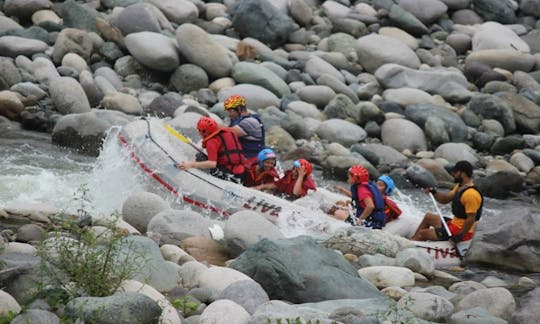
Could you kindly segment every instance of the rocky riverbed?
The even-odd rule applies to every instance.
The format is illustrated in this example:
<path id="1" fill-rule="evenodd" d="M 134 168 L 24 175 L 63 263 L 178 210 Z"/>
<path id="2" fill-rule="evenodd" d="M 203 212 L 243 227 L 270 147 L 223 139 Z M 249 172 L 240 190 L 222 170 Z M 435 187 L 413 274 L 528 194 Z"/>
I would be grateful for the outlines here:
<path id="1" fill-rule="evenodd" d="M 224 120 L 223 101 L 233 93 L 246 96 L 249 109 L 260 114 L 267 130 L 267 144 L 279 151 L 281 160 L 310 159 L 327 179 L 343 179 L 350 164 L 363 164 L 373 176 L 388 172 L 401 188 L 431 186 L 448 187 L 452 179 L 445 168 L 462 159 L 468 160 L 477 168 L 474 181 L 486 197 L 505 199 L 509 203 L 491 202 L 485 207 L 497 211 L 484 216 L 466 261 L 528 273 L 539 272 L 538 209 L 519 206 L 537 202 L 540 179 L 540 0 L 374 0 L 370 1 L 266 0 L 90 0 L 86 1 L 5 0 L 0 3 L 0 122 L 51 134 L 53 143 L 96 156 L 108 129 L 146 115 L 169 119 L 168 123 L 197 142 L 193 126 L 201 114 Z M 348 323 L 406 320 L 461 323 L 496 322 L 532 323 L 539 317 L 537 281 L 524 277 L 514 282 L 485 278 L 476 283 L 433 270 L 424 255 L 372 257 L 373 249 L 349 256 L 345 249 L 367 235 L 362 229 L 348 229 L 334 235 L 341 245 L 323 243 L 307 238 L 284 239 L 275 228 L 254 216 L 237 215 L 226 222 L 224 241 L 212 241 L 206 228 L 197 226 L 200 214 L 170 209 L 160 198 L 144 193 L 139 206 L 128 199 L 124 204 L 120 234 L 112 224 L 95 219 L 80 226 L 94 233 L 111 233 L 144 251 L 145 267 L 120 285 L 112 296 L 92 297 L 84 288 L 60 303 L 29 295 L 30 287 L 43 292 L 57 287 L 32 285 L 40 260 L 35 254 L 45 232 L 52 233 L 59 211 L 46 206 L 0 209 L 0 224 L 5 242 L 2 254 L 0 316 L 15 318 L 13 322 L 58 322 L 60 318 L 82 318 L 90 322 L 153 322 L 161 315 L 167 323 L 265 323 L 287 318 Z M 175 214 L 193 221 L 174 225 L 178 232 L 162 232 Z M 197 306 L 187 313 L 188 299 Z M 130 314 L 119 311 L 127 308 L 139 310 Z M 511 292 L 519 291 L 519 303 Z"/>

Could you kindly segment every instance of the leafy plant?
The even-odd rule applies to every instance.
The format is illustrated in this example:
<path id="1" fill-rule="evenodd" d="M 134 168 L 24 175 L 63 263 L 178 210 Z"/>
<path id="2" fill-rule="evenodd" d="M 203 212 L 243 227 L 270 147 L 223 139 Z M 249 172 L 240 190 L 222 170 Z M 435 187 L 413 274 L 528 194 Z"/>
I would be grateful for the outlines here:
<path id="1" fill-rule="evenodd" d="M 192 312 L 193 312 L 198 309 L 198 304 L 189 300 L 189 295 L 182 296 L 184 297 L 174 299 L 171 303 L 172 304 L 174 308 L 181 311 L 183 315 L 187 315 Z"/>
<path id="2" fill-rule="evenodd" d="M 0 314 L 0 324 L 8 324 L 19 314 L 13 311 L 10 311 L 4 314 Z"/>
<path id="3" fill-rule="evenodd" d="M 77 199 L 80 203 L 80 207 L 77 211 L 78 217 L 74 217 L 64 214 L 53 224 L 54 230 L 48 234 L 47 239 L 43 240 L 38 249 L 41 260 L 42 276 L 52 278 L 53 282 L 65 290 L 72 296 L 79 296 L 84 295 L 100 297 L 112 295 L 125 279 L 131 278 L 137 269 L 135 264 L 143 265 L 134 256 L 134 250 L 132 245 L 124 240 L 125 233 L 116 226 L 119 215 L 114 213 L 108 230 L 98 234 L 89 227 L 91 218 L 87 210 L 89 202 L 87 198 L 87 190 L 84 186 L 79 189 L 80 195 Z"/>

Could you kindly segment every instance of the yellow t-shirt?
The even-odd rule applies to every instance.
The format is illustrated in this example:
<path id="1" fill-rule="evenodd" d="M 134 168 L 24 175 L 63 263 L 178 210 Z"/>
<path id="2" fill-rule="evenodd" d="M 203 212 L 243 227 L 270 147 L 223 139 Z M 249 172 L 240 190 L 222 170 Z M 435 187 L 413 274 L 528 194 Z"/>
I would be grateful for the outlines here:
<path id="1" fill-rule="evenodd" d="M 465 213 L 469 214 L 470 213 L 476 213 L 479 209 L 482 203 L 482 198 L 480 194 L 477 190 L 465 190 L 462 195 L 460 200 L 465 209 Z M 460 228 L 462 228 L 465 222 L 465 219 L 458 218 L 454 216 L 454 217 L 450 222 Z M 451 190 L 454 192 L 458 191 L 459 185 L 457 185 Z M 473 232 L 476 225 L 476 221 L 469 231 L 469 232 Z M 473 185 L 471 182 L 471 186 Z"/>

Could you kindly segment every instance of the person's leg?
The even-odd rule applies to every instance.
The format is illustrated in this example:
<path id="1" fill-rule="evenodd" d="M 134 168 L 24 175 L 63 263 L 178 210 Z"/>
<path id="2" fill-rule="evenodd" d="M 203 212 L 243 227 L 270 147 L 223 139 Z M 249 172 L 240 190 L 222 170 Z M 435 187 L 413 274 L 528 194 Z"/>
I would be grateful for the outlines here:
<path id="1" fill-rule="evenodd" d="M 415 233 L 411 239 L 414 240 L 438 240 L 437 235 L 434 229 L 432 229 L 442 226 L 440 218 L 437 214 L 431 213 L 426 213 L 422 221 L 418 227 Z"/>

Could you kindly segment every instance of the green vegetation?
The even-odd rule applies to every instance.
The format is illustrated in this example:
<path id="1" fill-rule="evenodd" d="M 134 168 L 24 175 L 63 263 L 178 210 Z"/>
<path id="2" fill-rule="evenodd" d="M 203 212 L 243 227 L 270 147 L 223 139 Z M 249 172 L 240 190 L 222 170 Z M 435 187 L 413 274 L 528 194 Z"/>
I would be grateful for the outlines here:
<path id="1" fill-rule="evenodd" d="M 188 316 L 193 312 L 197 310 L 198 306 L 198 304 L 189 300 L 190 295 L 187 295 L 180 298 L 177 298 L 172 301 L 171 302 L 174 308 L 181 311 L 182 315 L 187 316 Z"/>
<path id="2" fill-rule="evenodd" d="M 52 279 L 54 286 L 61 287 L 71 296 L 92 296 L 99 297 L 108 296 L 115 292 L 123 281 L 132 277 L 137 268 L 137 263 L 140 267 L 143 263 L 137 258 L 131 245 L 124 240 L 126 234 L 115 225 L 120 215 L 114 214 L 107 231 L 98 234 L 89 227 L 91 218 L 87 210 L 88 203 L 87 194 L 88 190 L 83 186 L 79 191 L 81 196 L 76 198 L 80 203 L 77 218 L 65 214 L 60 216 L 54 223 L 52 230 L 38 248 L 38 252 L 41 258 L 42 277 Z"/>
<path id="3" fill-rule="evenodd" d="M 9 311 L 8 313 L 4 314 L 0 314 L 0 324 L 8 324 L 19 314 L 13 311 Z"/>

